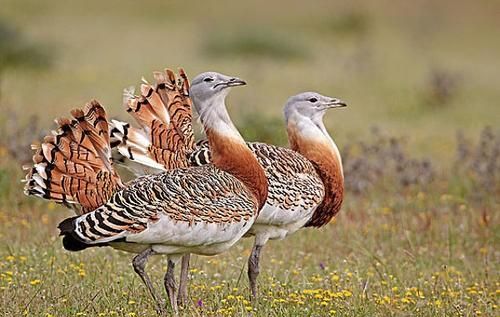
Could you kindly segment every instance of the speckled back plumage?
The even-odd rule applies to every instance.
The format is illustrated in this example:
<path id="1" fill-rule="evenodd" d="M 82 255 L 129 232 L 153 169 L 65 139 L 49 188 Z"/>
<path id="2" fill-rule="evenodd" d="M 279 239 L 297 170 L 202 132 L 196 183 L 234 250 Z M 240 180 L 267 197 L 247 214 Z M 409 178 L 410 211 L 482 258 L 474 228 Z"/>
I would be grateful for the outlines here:
<path id="1" fill-rule="evenodd" d="M 75 238 L 86 243 L 95 243 L 111 241 L 118 237 L 123 238 L 130 234 L 135 234 L 147 229 L 150 224 L 154 223 L 162 216 L 166 216 L 175 222 L 184 222 L 190 226 L 200 223 L 225 224 L 237 222 L 253 221 L 257 207 L 257 203 L 249 190 L 233 176 L 210 165 L 206 166 L 183 169 L 178 169 L 159 174 L 143 176 L 127 184 L 126 188 L 121 189 L 111 196 L 110 200 L 98 209 L 78 219 L 74 233 Z"/>
<path id="2" fill-rule="evenodd" d="M 298 210 L 296 209 L 308 210 L 319 204 L 322 200 L 324 195 L 323 184 L 313 165 L 308 160 L 298 153 L 292 150 L 285 148 L 258 142 L 247 142 L 248 146 L 256 156 L 258 161 L 264 169 L 269 183 L 267 204 L 285 210 Z M 211 163 L 210 152 L 208 146 L 208 142 L 205 140 L 197 142 L 197 150 L 194 151 L 189 158 L 190 163 L 194 166 L 200 166 Z"/>

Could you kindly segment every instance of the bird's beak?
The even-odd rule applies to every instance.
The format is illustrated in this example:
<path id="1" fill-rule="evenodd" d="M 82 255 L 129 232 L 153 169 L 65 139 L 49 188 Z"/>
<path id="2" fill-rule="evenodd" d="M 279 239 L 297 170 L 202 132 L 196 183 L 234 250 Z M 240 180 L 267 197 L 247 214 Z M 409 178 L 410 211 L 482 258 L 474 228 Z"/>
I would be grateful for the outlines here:
<path id="1" fill-rule="evenodd" d="M 224 82 L 221 82 L 214 86 L 214 88 L 217 88 L 219 86 L 223 86 L 223 88 L 233 87 L 238 86 L 246 85 L 246 82 L 241 79 L 234 77 Z"/>
<path id="2" fill-rule="evenodd" d="M 230 87 L 246 85 L 246 82 L 241 79 L 234 77 L 227 81 L 226 84 L 229 88 Z"/>
<path id="3" fill-rule="evenodd" d="M 339 99 L 335 98 L 332 98 L 331 100 L 325 103 L 326 108 L 329 109 L 334 108 L 338 108 L 347 107 L 347 104 L 343 101 Z"/>

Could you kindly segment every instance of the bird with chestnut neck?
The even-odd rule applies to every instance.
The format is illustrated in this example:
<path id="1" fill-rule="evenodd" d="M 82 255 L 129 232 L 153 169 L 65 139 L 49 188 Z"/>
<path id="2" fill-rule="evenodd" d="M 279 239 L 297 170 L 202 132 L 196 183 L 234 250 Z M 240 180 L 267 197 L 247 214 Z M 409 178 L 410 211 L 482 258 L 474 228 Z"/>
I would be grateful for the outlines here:
<path id="1" fill-rule="evenodd" d="M 195 77 L 189 91 L 196 101 L 196 106 L 209 140 L 209 146 L 213 151 L 213 164 L 175 169 L 137 178 L 117 188 L 112 188 L 108 200 L 90 212 L 66 219 L 59 224 L 60 233 L 63 237 L 63 246 L 70 251 L 79 251 L 92 247 L 109 246 L 138 254 L 133 260 L 134 269 L 146 285 L 157 304 L 158 310 L 163 311 L 162 303 L 145 271 L 146 262 L 151 255 L 167 255 L 168 263 L 164 283 L 172 309 L 177 312 L 177 292 L 174 274 L 175 265 L 184 254 L 214 255 L 226 251 L 249 230 L 267 199 L 268 184 L 265 172 L 231 121 L 226 109 L 225 98 L 231 88 L 246 84 L 240 79 L 216 73 L 205 73 Z M 105 133 L 92 133 L 92 139 L 110 149 L 110 140 Z M 77 170 L 64 171 L 70 179 Z M 55 166 L 64 166 L 63 162 L 48 161 Z M 108 122 L 103 113 L 101 121 Z M 77 153 L 74 157 L 86 157 Z M 76 151 L 85 150 L 76 146 Z"/>

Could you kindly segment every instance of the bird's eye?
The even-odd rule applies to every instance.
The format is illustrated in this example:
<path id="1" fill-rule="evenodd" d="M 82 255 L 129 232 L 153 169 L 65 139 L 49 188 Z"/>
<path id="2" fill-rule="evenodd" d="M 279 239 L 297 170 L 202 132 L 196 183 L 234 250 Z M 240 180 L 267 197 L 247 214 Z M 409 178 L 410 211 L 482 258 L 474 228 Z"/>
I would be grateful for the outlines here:
<path id="1" fill-rule="evenodd" d="M 205 82 L 210 82 L 214 81 L 214 79 L 210 77 L 207 77 L 202 80 Z"/>
<path id="2" fill-rule="evenodd" d="M 309 102 L 314 103 L 318 101 L 317 98 L 313 98 L 315 97 L 308 99 Z"/>

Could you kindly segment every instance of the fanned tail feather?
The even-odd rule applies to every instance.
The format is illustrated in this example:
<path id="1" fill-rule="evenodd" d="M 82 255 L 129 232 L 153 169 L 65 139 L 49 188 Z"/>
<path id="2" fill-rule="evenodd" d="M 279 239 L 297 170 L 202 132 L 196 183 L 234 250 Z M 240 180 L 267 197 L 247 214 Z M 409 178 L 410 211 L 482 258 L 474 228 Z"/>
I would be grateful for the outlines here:
<path id="1" fill-rule="evenodd" d="M 152 156 L 151 151 L 155 149 L 143 130 L 132 127 L 128 123 L 115 120 L 111 120 L 111 127 L 112 147 L 116 148 L 121 157 L 114 159 L 116 162 L 121 163 L 133 172 L 137 176 L 143 175 L 152 172 L 147 167 L 160 171 L 165 170 L 164 166 L 156 161 Z M 129 161 L 125 161 L 126 157 Z"/>
<path id="2" fill-rule="evenodd" d="M 172 122 L 178 133 L 182 138 L 184 148 L 189 152 L 194 150 L 194 136 L 192 124 L 192 101 L 189 95 L 189 81 L 183 69 L 180 67 L 179 72 L 180 79 L 177 79 L 173 71 L 166 69 L 164 73 L 156 72 L 154 74 L 156 82 L 156 90 L 159 94 L 166 105 Z"/>
<path id="3" fill-rule="evenodd" d="M 111 124 L 112 145 L 124 157 L 136 163 L 160 170 L 166 170 L 185 167 L 189 166 L 188 156 L 194 149 L 194 138 L 192 126 L 192 104 L 189 94 L 189 83 L 185 73 L 181 68 L 179 80 L 172 71 L 167 69 L 163 72 L 154 72 L 155 85 L 151 85 L 144 79 L 140 88 L 141 96 L 135 96 L 132 88 L 124 89 L 124 104 L 127 112 L 133 116 L 140 126 L 140 129 L 134 128 L 127 123 L 113 120 Z M 131 169 L 138 174 L 144 174 L 141 172 L 137 173 L 137 166 Z M 131 163 L 127 162 L 130 168 Z M 124 161 L 122 157 L 119 161 Z"/>
<path id="4" fill-rule="evenodd" d="M 26 167 L 29 171 L 26 177 L 25 193 L 67 205 L 77 204 L 81 206 L 81 213 L 93 210 L 105 203 L 116 189 L 123 186 L 121 181 L 112 164 L 109 131 L 105 110 L 97 101 L 93 100 L 82 109 L 76 109 L 71 112 L 74 119 L 61 118 L 56 120 L 58 128 L 52 135 L 45 137 L 42 143 L 31 145 L 35 152 L 33 159 L 33 165 Z"/>

